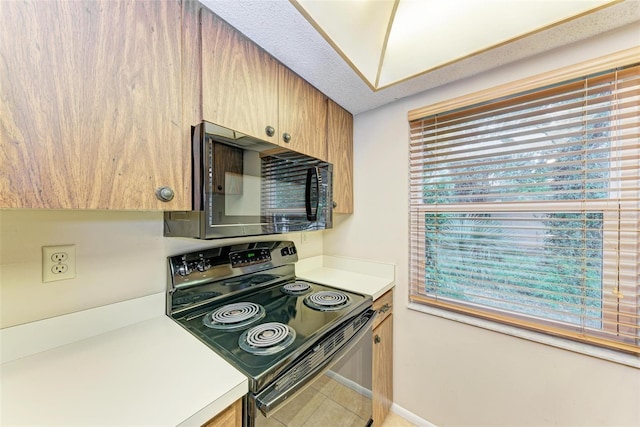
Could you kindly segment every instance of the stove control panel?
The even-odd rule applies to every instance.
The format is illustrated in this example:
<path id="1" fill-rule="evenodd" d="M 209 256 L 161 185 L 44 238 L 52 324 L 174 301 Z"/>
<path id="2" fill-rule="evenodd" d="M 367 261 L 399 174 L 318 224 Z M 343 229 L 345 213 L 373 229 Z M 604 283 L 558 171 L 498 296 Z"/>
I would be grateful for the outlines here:
<path id="1" fill-rule="evenodd" d="M 237 277 L 260 272 L 266 272 L 272 269 L 287 267 L 287 272 L 280 271 L 275 274 L 280 275 L 294 274 L 294 263 L 298 260 L 297 251 L 293 242 L 289 241 L 258 241 L 208 248 L 169 257 L 169 291 L 179 288 L 211 283 L 216 282 L 228 282 Z M 231 288 L 227 286 L 224 293 L 229 292 Z"/>
<path id="2" fill-rule="evenodd" d="M 271 254 L 269 249 L 265 248 L 256 249 L 233 252 L 230 253 L 229 256 L 230 263 L 233 268 L 243 267 L 245 266 L 269 262 L 271 261 Z"/>

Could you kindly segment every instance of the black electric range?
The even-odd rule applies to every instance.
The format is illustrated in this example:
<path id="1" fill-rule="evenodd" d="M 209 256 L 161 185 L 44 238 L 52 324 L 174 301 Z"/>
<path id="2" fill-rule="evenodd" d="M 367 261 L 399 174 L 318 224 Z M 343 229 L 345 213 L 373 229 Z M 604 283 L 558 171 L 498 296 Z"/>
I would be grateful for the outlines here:
<path id="1" fill-rule="evenodd" d="M 287 241 L 267 241 L 223 246 L 169 257 L 169 286 L 167 301 L 167 314 L 178 323 L 246 375 L 249 379 L 249 391 L 257 393 L 282 372 L 293 366 L 298 359 L 320 343 L 327 347 L 328 337 L 332 337 L 329 346 L 339 346 L 344 330 L 357 328 L 359 324 L 367 321 L 372 304 L 371 297 L 295 278 L 295 263 L 298 259 L 295 244 Z"/>

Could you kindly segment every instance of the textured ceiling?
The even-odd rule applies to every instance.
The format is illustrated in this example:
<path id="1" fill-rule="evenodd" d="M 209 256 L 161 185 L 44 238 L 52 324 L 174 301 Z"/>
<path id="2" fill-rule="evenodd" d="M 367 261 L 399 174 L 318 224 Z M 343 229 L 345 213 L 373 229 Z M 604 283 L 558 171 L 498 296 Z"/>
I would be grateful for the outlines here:
<path id="1" fill-rule="evenodd" d="M 408 96 L 552 49 L 588 38 L 635 22 L 640 21 L 640 0 L 625 0 L 589 14 L 469 57 L 378 91 L 372 90 L 340 55 L 288 0 L 199 0 L 206 6 L 299 75 L 353 114 L 370 110 L 398 99 Z"/>

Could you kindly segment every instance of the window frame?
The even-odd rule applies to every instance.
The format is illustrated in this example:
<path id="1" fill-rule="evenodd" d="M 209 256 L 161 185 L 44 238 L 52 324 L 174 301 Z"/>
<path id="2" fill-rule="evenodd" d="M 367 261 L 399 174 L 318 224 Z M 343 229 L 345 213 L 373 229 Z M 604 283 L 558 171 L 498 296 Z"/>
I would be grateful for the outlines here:
<path id="1" fill-rule="evenodd" d="M 598 356 L 603 355 L 608 359 L 632 361 L 632 365 L 640 367 L 640 351 L 634 346 L 611 346 L 607 339 L 599 340 L 597 336 L 586 337 L 578 332 L 573 336 L 563 329 L 555 331 L 552 325 L 541 329 L 540 322 L 530 322 L 525 318 L 515 324 L 511 316 L 503 318 L 494 312 L 489 316 L 484 312 L 443 302 L 433 305 L 433 300 L 419 297 L 411 290 L 417 287 L 425 288 L 425 275 L 417 272 L 424 271 L 424 260 L 415 260 L 421 266 L 415 271 L 409 265 L 409 292 L 410 308 L 484 327 L 495 324 L 489 328 L 525 338 L 544 337 L 533 340 L 547 342 L 550 338 L 559 346 L 575 350 L 577 346 L 581 348 L 580 352 Z M 410 111 L 407 116 L 410 123 L 432 115 L 459 109 L 484 102 L 552 85 L 573 79 L 636 63 L 640 57 L 640 47 L 636 47 L 599 58 L 485 90 Z M 418 208 L 410 202 L 409 213 L 410 237 L 409 259 L 416 256 L 415 242 L 420 242 L 419 236 L 424 236 L 426 227 L 424 222 L 411 218 L 412 215 L 421 215 L 427 212 L 433 213 L 434 209 Z M 547 206 L 535 210 L 548 212 L 554 211 Z M 602 347 L 585 351 L 592 344 Z M 502 206 L 499 211 L 509 210 Z M 556 210 L 563 211 L 560 205 Z M 604 230 L 606 234 L 612 230 Z M 606 302 L 606 296 L 601 301 Z"/>

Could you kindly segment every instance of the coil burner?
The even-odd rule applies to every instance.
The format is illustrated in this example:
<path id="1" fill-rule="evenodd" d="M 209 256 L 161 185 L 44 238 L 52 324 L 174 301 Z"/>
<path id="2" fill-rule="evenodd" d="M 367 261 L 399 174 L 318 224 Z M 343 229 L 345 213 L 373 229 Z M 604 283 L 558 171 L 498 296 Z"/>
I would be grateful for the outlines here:
<path id="1" fill-rule="evenodd" d="M 264 318 L 266 313 L 264 308 L 260 305 L 250 302 L 239 302 L 223 306 L 205 315 L 203 319 L 204 325 L 210 328 L 232 331 L 242 329 Z"/>
<path id="2" fill-rule="evenodd" d="M 310 291 L 311 287 L 310 283 L 299 281 L 294 281 L 296 282 L 289 283 L 283 286 L 281 289 L 282 292 L 289 295 L 303 295 Z"/>
<path id="3" fill-rule="evenodd" d="M 350 298 L 345 293 L 336 291 L 318 291 L 304 298 L 304 303 L 309 307 L 321 311 L 336 311 L 348 306 L 350 303 Z"/>
<path id="4" fill-rule="evenodd" d="M 242 333 L 238 341 L 240 348 L 247 352 L 257 355 L 268 355 L 276 353 L 283 350 L 291 344 L 292 344 L 296 336 L 295 330 L 284 324 L 276 322 L 271 322 L 258 325 Z"/>

